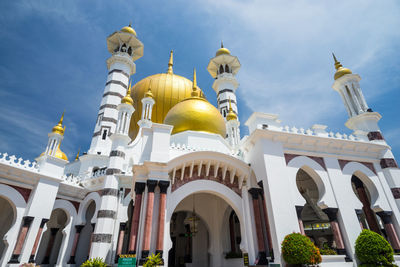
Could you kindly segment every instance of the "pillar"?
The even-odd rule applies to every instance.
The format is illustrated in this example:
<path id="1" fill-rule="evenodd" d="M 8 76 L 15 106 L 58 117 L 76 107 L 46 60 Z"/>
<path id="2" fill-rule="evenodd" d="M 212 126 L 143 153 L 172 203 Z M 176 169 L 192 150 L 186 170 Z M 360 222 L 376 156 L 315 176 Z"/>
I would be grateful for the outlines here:
<path id="1" fill-rule="evenodd" d="M 24 218 L 23 216 L 22 225 L 20 231 L 18 235 L 16 244 L 14 248 L 13 253 L 9 262 L 10 263 L 19 263 L 19 259 L 23 246 L 25 242 L 26 237 L 34 217 L 29 216 L 25 216 Z"/>
<path id="2" fill-rule="evenodd" d="M 257 188 L 252 188 L 248 190 L 252 197 L 253 208 L 254 212 L 254 218 L 256 229 L 257 240 L 258 248 L 258 255 L 256 261 L 256 265 L 264 265 L 268 264 L 268 261 L 266 257 L 266 253 L 265 246 L 263 238 L 262 227 L 261 216 L 260 209 L 259 200 L 258 200 L 261 189 Z"/>
<path id="3" fill-rule="evenodd" d="M 88 258 L 89 258 L 93 242 L 93 241 L 95 234 L 95 229 L 96 223 L 93 223 L 91 224 L 92 228 L 92 232 L 90 238 L 89 248 L 88 253 Z"/>
<path id="4" fill-rule="evenodd" d="M 120 255 L 122 254 L 123 242 L 126 229 L 126 223 L 120 223 L 119 233 L 117 243 L 117 248 L 115 260 L 115 263 L 117 263 Z"/>
<path id="5" fill-rule="evenodd" d="M 42 264 L 49 264 L 49 262 L 51 254 L 55 239 L 57 233 L 59 229 L 60 228 L 50 228 L 50 236 L 47 247 L 44 260 L 43 260 Z"/>
<path id="6" fill-rule="evenodd" d="M 137 239 L 139 224 L 141 210 L 142 202 L 142 195 L 146 184 L 142 182 L 136 182 L 135 185 L 135 200 L 134 205 L 133 216 L 131 222 L 131 229 L 130 233 L 129 242 L 128 253 L 131 254 L 136 254 L 136 249 Z"/>
<path id="7" fill-rule="evenodd" d="M 229 222 L 230 238 L 231 252 L 236 252 L 235 232 L 233 231 L 235 231 L 234 226 L 234 219 L 232 215 L 232 213 L 229 217 Z"/>
<path id="8" fill-rule="evenodd" d="M 356 187 L 356 188 L 359 198 L 363 205 L 363 210 L 367 220 L 369 228 L 373 231 L 379 234 L 381 234 L 381 232 L 376 219 L 374 213 L 370 207 L 370 202 L 367 196 L 367 193 L 365 189 L 364 185 L 360 179 L 353 175 L 352 180 Z"/>
<path id="9" fill-rule="evenodd" d="M 394 227 L 392 220 L 392 211 L 380 211 L 382 212 L 378 212 L 377 214 L 382 220 L 384 224 L 384 227 L 390 243 L 393 249 L 396 253 L 400 252 L 400 244 L 399 239 Z"/>
<path id="10" fill-rule="evenodd" d="M 68 262 L 68 264 L 75 264 L 75 257 L 77 246 L 78 244 L 81 231 L 84 226 L 85 225 L 75 225 L 75 234 L 73 244 L 71 251 L 70 258 Z"/>
<path id="11" fill-rule="evenodd" d="M 145 261 L 149 254 L 150 248 L 151 239 L 152 223 L 154 203 L 154 191 L 157 184 L 157 180 L 147 180 L 147 189 L 148 187 L 147 196 L 147 206 L 146 210 L 143 240 L 142 253 L 141 262 L 145 262 Z"/>
<path id="12" fill-rule="evenodd" d="M 170 182 L 168 181 L 159 181 L 158 183 L 160 190 L 159 212 L 158 223 L 157 239 L 156 248 L 156 253 L 160 253 L 162 259 L 163 254 L 164 242 L 164 235 L 166 204 L 166 195 Z"/>
<path id="13" fill-rule="evenodd" d="M 305 235 L 305 232 L 303 222 L 301 216 L 302 211 L 304 207 L 302 206 L 295 206 L 296 210 L 296 212 L 298 220 L 299 228 L 300 228 L 300 232 L 301 234 Z"/>
<path id="14" fill-rule="evenodd" d="M 328 216 L 333 234 L 336 245 L 337 251 L 339 255 L 346 255 L 346 251 L 341 231 L 340 232 L 340 227 L 337 220 L 337 215 L 338 209 L 336 208 L 327 208 L 322 210 Z"/>
<path id="15" fill-rule="evenodd" d="M 39 227 L 35 240 L 31 253 L 29 260 L 29 263 L 35 263 L 35 257 L 39 243 L 43 231 L 44 225 L 50 220 L 48 219 L 42 219 L 42 220 Z"/>
<path id="16" fill-rule="evenodd" d="M 262 189 L 261 194 L 262 210 L 265 224 L 265 228 L 268 248 L 269 252 L 269 256 L 272 257 L 272 262 L 274 258 L 272 240 L 270 226 L 269 222 L 268 213 L 266 207 L 266 202 L 265 202 L 263 184 L 261 180 L 258 184 L 259 184 Z"/>

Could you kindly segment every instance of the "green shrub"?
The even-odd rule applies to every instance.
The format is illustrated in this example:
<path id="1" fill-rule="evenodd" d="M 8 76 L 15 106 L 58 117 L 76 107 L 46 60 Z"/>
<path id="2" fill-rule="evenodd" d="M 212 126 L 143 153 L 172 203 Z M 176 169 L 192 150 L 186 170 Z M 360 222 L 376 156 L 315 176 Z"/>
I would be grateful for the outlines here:
<path id="1" fill-rule="evenodd" d="M 156 256 L 153 252 L 152 255 L 148 256 L 147 259 L 147 260 L 143 266 L 144 267 L 153 267 L 158 265 L 162 265 L 163 264 L 163 260 L 161 258 L 160 252 L 159 254 L 158 252 Z"/>
<path id="2" fill-rule="evenodd" d="M 82 264 L 81 267 L 107 267 L 107 265 L 103 260 L 102 258 L 91 258 L 93 259 L 89 259 Z"/>
<path id="3" fill-rule="evenodd" d="M 291 264 L 317 264 L 322 261 L 320 253 L 318 248 L 313 244 L 309 238 L 299 233 L 293 233 L 286 236 L 285 237 L 282 243 L 282 254 L 284 259 L 286 263 Z"/>
<path id="4" fill-rule="evenodd" d="M 398 266 L 393 263 L 394 259 L 393 254 L 393 250 L 389 243 L 380 235 L 372 231 L 364 229 L 357 238 L 355 246 L 355 252 L 358 259 L 361 263 L 361 267 L 378 266 Z"/>
<path id="5" fill-rule="evenodd" d="M 322 247 L 320 249 L 320 254 L 323 255 L 337 255 L 337 252 L 333 249 L 329 247 L 327 243 L 324 243 Z"/>

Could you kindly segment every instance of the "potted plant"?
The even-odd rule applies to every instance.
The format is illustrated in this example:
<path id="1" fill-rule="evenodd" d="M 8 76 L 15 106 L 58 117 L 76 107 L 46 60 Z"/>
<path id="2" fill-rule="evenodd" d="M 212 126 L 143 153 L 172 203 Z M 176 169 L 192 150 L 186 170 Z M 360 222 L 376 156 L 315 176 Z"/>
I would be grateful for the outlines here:
<path id="1" fill-rule="evenodd" d="M 308 237 L 303 235 L 299 233 L 293 233 L 286 236 L 285 237 L 282 243 L 282 254 L 285 261 L 288 265 L 287 266 L 295 267 L 308 266 L 317 266 L 322 260 L 319 250 L 311 241 Z"/>
<path id="2" fill-rule="evenodd" d="M 364 229 L 357 238 L 355 246 L 355 251 L 357 258 L 361 263 L 360 265 L 361 267 L 384 266 L 391 267 L 398 266 L 394 264 L 393 250 L 389 243 L 380 235 L 370 230 Z"/>
<path id="3" fill-rule="evenodd" d="M 158 266 L 163 264 L 163 261 L 159 252 L 158 254 L 157 252 L 156 256 L 153 252 L 150 256 L 148 256 L 146 261 L 143 267 L 153 267 Z"/>
<path id="4" fill-rule="evenodd" d="M 103 260 L 102 258 L 91 258 L 93 259 L 89 259 L 84 262 L 81 266 L 82 267 L 107 267 L 107 265 Z"/>

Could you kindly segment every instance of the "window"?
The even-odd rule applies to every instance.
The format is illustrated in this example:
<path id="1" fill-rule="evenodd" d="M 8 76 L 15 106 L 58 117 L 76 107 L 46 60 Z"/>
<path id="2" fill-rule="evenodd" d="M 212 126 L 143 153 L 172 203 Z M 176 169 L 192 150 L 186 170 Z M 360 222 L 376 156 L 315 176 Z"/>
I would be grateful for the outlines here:
<path id="1" fill-rule="evenodd" d="M 104 128 L 102 136 L 102 140 L 105 140 L 107 136 L 107 130 L 105 129 Z"/>
<path id="2" fill-rule="evenodd" d="M 220 65 L 219 72 L 220 74 L 224 73 L 224 69 L 222 65 Z"/>
<path id="3" fill-rule="evenodd" d="M 228 65 L 225 65 L 225 72 L 229 73 L 229 69 Z"/>

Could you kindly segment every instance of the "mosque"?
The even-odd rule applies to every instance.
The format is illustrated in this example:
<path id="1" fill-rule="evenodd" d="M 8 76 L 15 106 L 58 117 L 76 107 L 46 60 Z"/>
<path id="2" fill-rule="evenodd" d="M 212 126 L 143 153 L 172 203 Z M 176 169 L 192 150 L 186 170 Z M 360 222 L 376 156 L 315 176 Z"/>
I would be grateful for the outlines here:
<path id="1" fill-rule="evenodd" d="M 128 82 L 136 70 L 135 61 L 143 56 L 143 46 L 132 26 L 126 26 L 107 37 L 107 48 L 111 55 L 107 60 L 108 75 L 88 151 L 69 160 L 62 150 L 62 140 L 68 133 L 61 118 L 48 135 L 48 141 L 43 153 L 33 161 L 0 152 L 0 266 L 17 266 L 29 262 L 42 266 L 79 266 L 88 258 L 101 257 L 110 266 L 117 266 L 118 258 L 135 254 L 140 267 L 148 255 L 160 252 L 165 266 L 230 267 L 249 265 L 285 266 L 280 247 L 285 235 L 296 232 L 306 235 L 319 247 L 327 246 L 336 251 L 338 255 L 322 255 L 322 266 L 357 266 L 355 255 L 355 241 L 362 229 L 370 229 L 385 237 L 396 252 L 400 252 L 400 172 L 391 150 L 377 124 L 382 116 L 368 106 L 360 86 L 360 76 L 344 66 L 334 57 L 335 73 L 332 87 L 340 95 L 349 116 L 345 126 L 353 131 L 350 135 L 330 132 L 325 125 L 316 124 L 307 129 L 285 126 L 276 114 L 254 112 L 245 123 L 249 130 L 249 136 L 240 135 L 236 91 L 240 87 L 236 77 L 241 65 L 238 59 L 223 45 L 210 60 L 207 69 L 214 82 L 212 86 L 217 95 L 217 108 L 209 103 L 196 81 L 196 71 L 190 80 L 174 73 L 172 51 L 165 73 L 154 74 L 132 85 Z M 395 255 L 396 262 L 400 262 L 400 256 Z"/>

